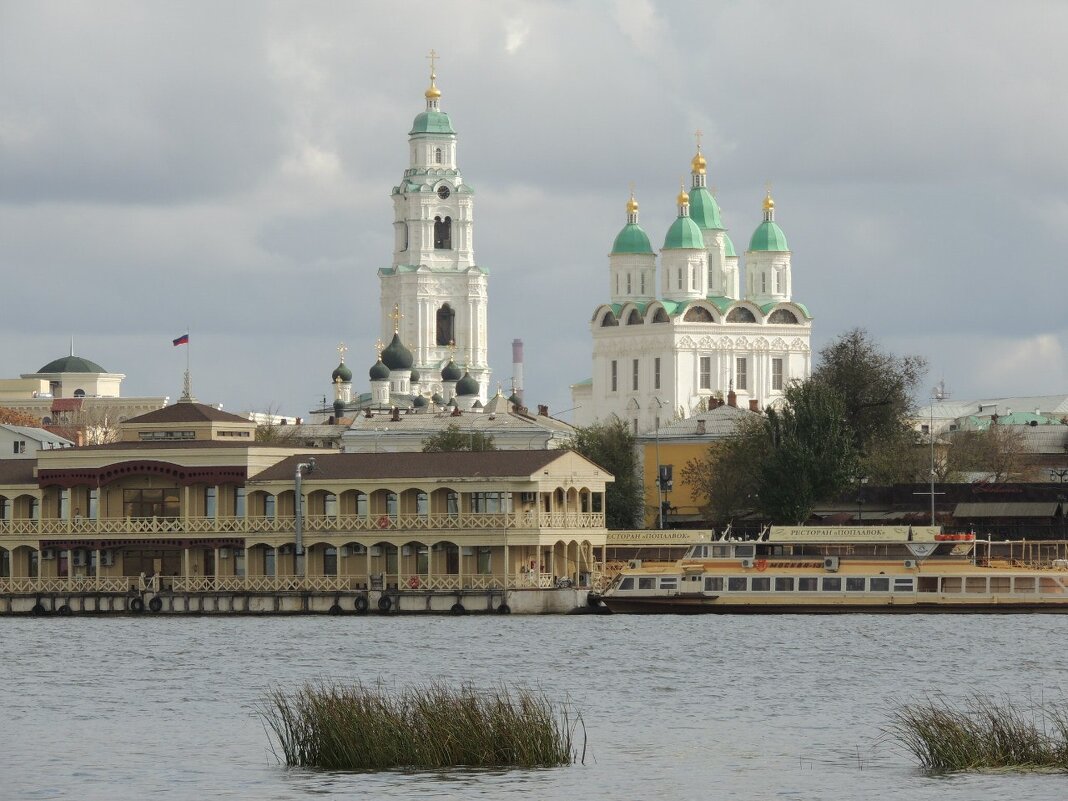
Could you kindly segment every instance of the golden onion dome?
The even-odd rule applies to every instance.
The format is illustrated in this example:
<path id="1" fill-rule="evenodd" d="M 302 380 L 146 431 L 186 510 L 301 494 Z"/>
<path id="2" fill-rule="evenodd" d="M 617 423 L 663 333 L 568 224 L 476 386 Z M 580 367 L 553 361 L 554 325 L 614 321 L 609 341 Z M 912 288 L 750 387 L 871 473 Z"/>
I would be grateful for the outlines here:
<path id="1" fill-rule="evenodd" d="M 639 205 L 637 201 L 632 194 L 630 198 L 627 202 L 626 207 L 628 214 L 636 213 L 639 209 Z"/>
<path id="2" fill-rule="evenodd" d="M 432 73 L 431 76 L 431 84 L 425 93 L 425 97 L 429 100 L 441 98 L 441 92 L 435 85 L 436 75 Z"/>
<path id="3" fill-rule="evenodd" d="M 685 190 L 686 189 L 682 189 L 677 197 L 677 201 L 678 205 L 689 205 L 689 196 Z"/>
<path id="4" fill-rule="evenodd" d="M 705 174 L 707 163 L 705 158 L 699 150 L 692 160 L 692 172 L 698 174 Z"/>
<path id="5" fill-rule="evenodd" d="M 773 210 L 775 205 L 769 190 L 763 202 L 763 210 L 768 211 Z"/>

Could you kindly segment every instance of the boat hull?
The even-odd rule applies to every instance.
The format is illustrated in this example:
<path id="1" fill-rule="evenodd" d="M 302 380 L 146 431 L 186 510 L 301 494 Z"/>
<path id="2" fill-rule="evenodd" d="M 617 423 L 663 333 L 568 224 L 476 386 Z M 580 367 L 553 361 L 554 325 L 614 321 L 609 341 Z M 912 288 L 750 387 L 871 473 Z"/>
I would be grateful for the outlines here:
<path id="1" fill-rule="evenodd" d="M 991 614 L 1068 614 L 1068 602 L 1009 602 L 989 600 L 973 600 L 956 602 L 874 603 L 810 603 L 766 604 L 724 603 L 708 597 L 687 598 L 683 597 L 663 598 L 624 598 L 609 596 L 603 598 L 603 602 L 613 614 L 735 614 L 748 615 L 815 614 L 825 615 L 844 614 L 962 614 L 970 613 Z"/>

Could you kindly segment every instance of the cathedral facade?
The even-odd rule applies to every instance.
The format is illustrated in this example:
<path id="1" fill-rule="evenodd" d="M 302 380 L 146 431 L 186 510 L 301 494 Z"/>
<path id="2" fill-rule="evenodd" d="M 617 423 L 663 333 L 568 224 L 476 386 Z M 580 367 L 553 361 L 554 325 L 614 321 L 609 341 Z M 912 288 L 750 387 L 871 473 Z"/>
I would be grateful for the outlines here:
<path id="1" fill-rule="evenodd" d="M 769 192 L 763 203 L 763 218 L 752 235 L 742 266 L 722 220 L 720 207 L 706 186 L 707 163 L 699 147 L 691 165 L 691 187 L 677 195 L 677 218 L 668 229 L 658 258 L 639 222 L 639 206 L 633 195 L 626 205 L 627 221 L 615 239 L 609 258 L 609 302 L 598 306 L 592 316 L 592 378 L 571 386 L 576 423 L 583 426 L 618 415 L 639 435 L 723 401 L 757 410 L 779 402 L 789 381 L 806 379 L 811 371 L 810 339 L 812 318 L 806 306 L 793 300 L 791 256 L 784 233 L 775 220 L 775 204 Z"/>

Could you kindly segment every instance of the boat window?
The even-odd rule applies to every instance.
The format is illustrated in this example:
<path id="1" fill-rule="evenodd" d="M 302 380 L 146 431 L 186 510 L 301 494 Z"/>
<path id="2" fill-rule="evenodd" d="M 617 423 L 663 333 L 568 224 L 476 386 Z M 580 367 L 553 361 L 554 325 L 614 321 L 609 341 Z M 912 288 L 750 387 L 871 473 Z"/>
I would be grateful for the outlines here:
<path id="1" fill-rule="evenodd" d="M 722 545 L 712 546 L 712 554 L 713 558 L 730 558 L 730 546 Z"/>
<path id="2" fill-rule="evenodd" d="M 987 589 L 986 583 L 987 585 L 986 577 L 979 576 L 981 577 L 967 577 L 965 583 L 965 592 L 972 593 L 985 593 Z"/>
<path id="3" fill-rule="evenodd" d="M 914 588 L 914 583 L 912 578 L 895 578 L 894 583 L 894 592 L 912 592 Z"/>
<path id="4" fill-rule="evenodd" d="M 655 577 L 638 577 L 638 590 L 650 590 L 655 589 L 655 584 L 656 580 Z"/>
<path id="5" fill-rule="evenodd" d="M 730 577 L 728 580 L 728 590 L 734 592 L 744 592 L 747 588 L 747 581 L 746 577 Z"/>
<path id="6" fill-rule="evenodd" d="M 775 580 L 774 587 L 776 591 L 794 591 L 794 577 L 776 577 Z"/>
<path id="7" fill-rule="evenodd" d="M 693 557 L 698 558 L 703 558 L 707 557 L 707 546 L 695 546 L 693 550 Z"/>
<path id="8" fill-rule="evenodd" d="M 803 592 L 813 592 L 818 590 L 818 579 L 815 577 L 800 577 L 797 581 L 797 590 Z"/>
<path id="9" fill-rule="evenodd" d="M 863 592 L 865 588 L 865 579 L 862 577 L 846 577 L 846 592 Z"/>
<path id="10" fill-rule="evenodd" d="M 1047 594 L 1061 594 L 1065 592 L 1064 588 L 1056 578 L 1052 577 L 1040 577 L 1040 583 L 1039 592 Z"/>
<path id="11" fill-rule="evenodd" d="M 770 577 L 753 577 L 751 584 L 752 591 L 770 591 L 771 587 L 771 581 Z"/>
<path id="12" fill-rule="evenodd" d="M 1014 587 L 1013 591 L 1017 593 L 1035 593 L 1035 577 L 1017 577 L 1013 579 Z"/>
<path id="13" fill-rule="evenodd" d="M 837 592 L 841 591 L 841 578 L 837 577 L 824 577 L 822 580 L 822 589 L 826 592 Z"/>
<path id="14" fill-rule="evenodd" d="M 622 580 L 619 586 L 619 590 L 632 590 L 634 587 L 634 577 L 627 577 Z"/>
<path id="15" fill-rule="evenodd" d="M 736 545 L 734 548 L 734 554 L 736 558 L 750 558 L 755 556 L 755 545 L 750 544 L 748 545 Z"/>
<path id="16" fill-rule="evenodd" d="M 660 579 L 659 585 L 661 589 L 676 589 L 677 587 L 678 577 L 665 577 Z"/>
<path id="17" fill-rule="evenodd" d="M 938 586 L 938 581 L 937 577 L 924 577 L 920 576 L 918 580 L 918 590 L 921 592 L 937 592 Z"/>
<path id="18" fill-rule="evenodd" d="M 942 593 L 958 593 L 962 591 L 962 579 L 959 577 L 942 577 Z"/>
<path id="19" fill-rule="evenodd" d="M 990 593 L 1003 594 L 1010 592 L 1010 577 L 1005 576 L 990 577 Z"/>
<path id="20" fill-rule="evenodd" d="M 704 586 L 705 591 L 719 592 L 723 590 L 723 577 L 705 577 Z"/>
<path id="21" fill-rule="evenodd" d="M 871 592 L 889 592 L 889 578 L 885 577 L 874 577 L 870 579 L 869 588 Z"/>

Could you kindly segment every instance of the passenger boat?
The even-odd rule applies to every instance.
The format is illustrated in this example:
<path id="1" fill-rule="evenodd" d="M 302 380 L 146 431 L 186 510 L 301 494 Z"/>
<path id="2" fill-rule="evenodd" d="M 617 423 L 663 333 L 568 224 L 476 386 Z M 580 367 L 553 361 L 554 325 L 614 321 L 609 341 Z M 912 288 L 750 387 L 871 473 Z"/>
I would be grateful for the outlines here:
<path id="1" fill-rule="evenodd" d="M 975 538 L 974 534 L 946 534 L 938 527 L 885 526 L 828 528 L 775 526 L 765 530 L 758 541 L 711 540 L 692 545 L 681 560 L 671 563 L 645 563 L 635 560 L 622 570 L 601 598 L 613 613 L 807 613 L 1068 612 L 1068 542 L 993 542 Z"/>

